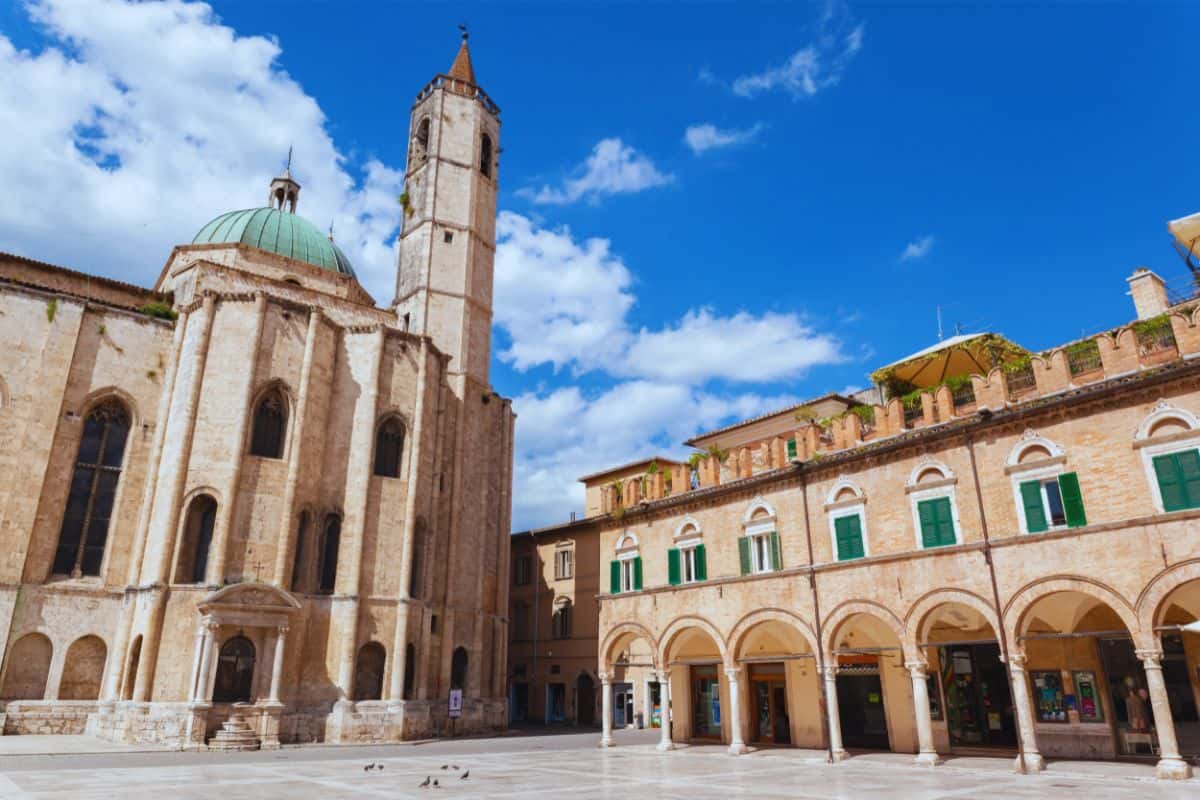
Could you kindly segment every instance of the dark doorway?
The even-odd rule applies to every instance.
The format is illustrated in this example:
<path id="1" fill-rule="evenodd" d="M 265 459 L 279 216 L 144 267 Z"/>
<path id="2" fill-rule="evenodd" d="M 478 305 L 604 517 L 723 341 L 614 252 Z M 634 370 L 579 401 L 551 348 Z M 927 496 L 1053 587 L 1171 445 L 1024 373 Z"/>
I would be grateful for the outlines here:
<path id="1" fill-rule="evenodd" d="M 244 636 L 235 636 L 227 641 L 220 650 L 214 690 L 214 701 L 226 703 L 239 702 L 249 702 L 251 697 L 255 659 L 255 649 L 253 644 Z"/>
<path id="2" fill-rule="evenodd" d="M 518 682 L 513 684 L 511 692 L 511 719 L 515 722 L 522 722 L 527 720 L 529 707 L 529 684 L 526 682 Z"/>
<path id="3" fill-rule="evenodd" d="M 837 679 L 837 695 L 843 742 L 846 748 L 886 750 L 890 748 L 879 668 L 876 664 L 857 664 L 840 667 Z"/>
<path id="4" fill-rule="evenodd" d="M 1011 691 L 1005 666 L 1000 660 L 999 646 L 995 643 L 940 647 L 939 655 L 951 747 L 1016 747 L 1016 726 Z"/>
<path id="5" fill-rule="evenodd" d="M 577 725 L 593 725 L 595 718 L 595 692 L 594 683 L 589 675 L 583 674 L 577 679 L 577 695 L 576 699 Z"/>
<path id="6" fill-rule="evenodd" d="M 750 668 L 751 694 L 754 712 L 754 726 L 751 739 L 757 743 L 782 745 L 791 743 L 786 687 L 785 668 L 783 662 L 764 664 L 752 664 Z"/>
<path id="7" fill-rule="evenodd" d="M 550 683 L 547 688 L 547 715 L 546 722 L 563 722 L 566 718 L 565 706 L 566 696 L 566 685 L 562 683 Z"/>

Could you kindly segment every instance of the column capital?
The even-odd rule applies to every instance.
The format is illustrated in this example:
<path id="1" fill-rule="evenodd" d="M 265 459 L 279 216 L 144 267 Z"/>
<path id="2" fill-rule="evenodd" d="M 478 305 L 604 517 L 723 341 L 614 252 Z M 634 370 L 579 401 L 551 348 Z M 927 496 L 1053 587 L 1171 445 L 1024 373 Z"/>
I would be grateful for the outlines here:
<path id="1" fill-rule="evenodd" d="M 923 679 L 928 676 L 928 665 L 926 661 L 922 659 L 913 659 L 905 662 L 905 667 L 909 670 L 910 674 L 913 678 Z"/>
<path id="2" fill-rule="evenodd" d="M 1006 656 L 1002 656 L 1001 660 L 1008 664 L 1011 669 L 1018 671 L 1024 671 L 1027 660 L 1027 655 L 1023 652 L 1009 652 Z"/>
<path id="3" fill-rule="evenodd" d="M 739 680 L 742 669 L 740 666 L 734 666 L 732 667 L 725 667 L 724 671 L 727 678 L 731 683 L 735 683 Z"/>
<path id="4" fill-rule="evenodd" d="M 611 683 L 613 675 L 607 672 L 599 672 L 598 676 L 602 684 L 607 684 Z"/>
<path id="5" fill-rule="evenodd" d="M 1159 649 L 1138 649 L 1134 651 L 1136 655 L 1142 662 L 1145 669 L 1161 669 L 1161 661 L 1163 657 L 1163 651 Z"/>
<path id="6" fill-rule="evenodd" d="M 838 666 L 835 664 L 821 664 L 818 668 L 827 680 L 835 679 L 838 671 Z"/>
<path id="7" fill-rule="evenodd" d="M 203 617 L 200 623 L 200 627 L 207 633 L 214 633 L 220 626 L 216 620 L 210 617 Z"/>
<path id="8" fill-rule="evenodd" d="M 671 672 L 670 668 L 666 668 L 664 669 L 658 670 L 658 674 L 660 682 L 665 682 L 669 680 Z"/>
<path id="9" fill-rule="evenodd" d="M 276 631 L 277 635 L 281 637 L 285 637 L 290 630 L 290 626 L 286 623 L 283 623 L 276 626 Z"/>

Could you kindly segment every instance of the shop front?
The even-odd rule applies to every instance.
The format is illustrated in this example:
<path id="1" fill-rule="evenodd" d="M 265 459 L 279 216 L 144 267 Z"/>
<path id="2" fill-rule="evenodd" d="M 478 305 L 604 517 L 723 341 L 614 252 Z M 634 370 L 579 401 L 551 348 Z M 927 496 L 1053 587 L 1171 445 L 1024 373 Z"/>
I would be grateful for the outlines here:
<path id="1" fill-rule="evenodd" d="M 1009 680 L 1005 666 L 1000 660 L 999 646 L 994 642 L 937 647 L 940 681 L 944 702 L 942 706 L 952 749 L 993 748 L 1016 750 L 1016 723 Z"/>
<path id="2" fill-rule="evenodd" d="M 697 665 L 690 667 L 691 685 L 692 727 L 692 739 L 721 741 L 721 718 L 719 673 L 717 665 Z"/>
<path id="3" fill-rule="evenodd" d="M 839 656 L 840 663 L 836 679 L 838 708 L 843 743 L 846 748 L 857 749 L 889 750 L 890 746 L 879 660 L 877 656 L 844 656 Z"/>
<path id="4" fill-rule="evenodd" d="M 757 744 L 780 745 L 791 745 L 790 721 L 788 714 L 786 672 L 784 662 L 752 663 L 749 668 L 750 689 L 753 712 L 753 728 L 751 732 L 752 741 Z"/>
<path id="5" fill-rule="evenodd" d="M 614 683 L 612 689 L 613 693 L 612 722 L 614 728 L 618 729 L 628 727 L 634 723 L 634 700 L 633 683 Z"/>

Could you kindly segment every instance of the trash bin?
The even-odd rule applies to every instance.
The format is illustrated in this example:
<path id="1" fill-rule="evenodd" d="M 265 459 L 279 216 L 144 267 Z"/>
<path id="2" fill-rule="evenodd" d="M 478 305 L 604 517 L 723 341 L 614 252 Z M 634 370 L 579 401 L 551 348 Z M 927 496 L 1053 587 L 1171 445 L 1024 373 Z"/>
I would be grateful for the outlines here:
<path id="1" fill-rule="evenodd" d="M 639 712 L 635 714 L 636 729 L 643 730 L 645 722 L 643 712 Z"/>

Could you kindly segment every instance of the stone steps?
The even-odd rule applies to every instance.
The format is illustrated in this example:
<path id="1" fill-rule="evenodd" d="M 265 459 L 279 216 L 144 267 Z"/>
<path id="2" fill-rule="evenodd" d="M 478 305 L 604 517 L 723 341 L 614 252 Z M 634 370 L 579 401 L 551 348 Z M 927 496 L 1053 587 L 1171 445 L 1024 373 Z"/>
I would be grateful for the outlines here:
<path id="1" fill-rule="evenodd" d="M 208 745 L 209 750 L 222 751 L 254 751 L 260 749 L 260 741 L 255 731 L 246 721 L 242 714 L 235 712 L 222 724 L 222 728 L 209 740 Z"/>

